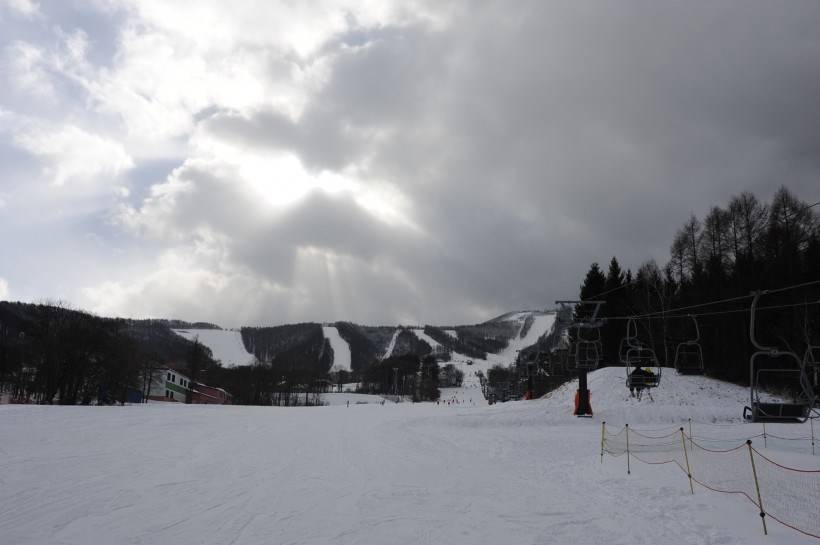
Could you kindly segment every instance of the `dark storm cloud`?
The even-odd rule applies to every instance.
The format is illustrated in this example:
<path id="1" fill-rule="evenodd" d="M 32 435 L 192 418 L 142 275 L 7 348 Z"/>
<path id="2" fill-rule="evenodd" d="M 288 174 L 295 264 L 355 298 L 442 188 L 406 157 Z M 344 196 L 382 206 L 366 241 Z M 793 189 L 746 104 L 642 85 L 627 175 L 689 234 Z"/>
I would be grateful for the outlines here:
<path id="1" fill-rule="evenodd" d="M 766 200 L 783 183 L 804 199 L 817 200 L 820 163 L 820 5 L 814 2 L 592 3 L 540 2 L 450 4 L 444 24 L 422 18 L 369 27 L 351 20 L 347 31 L 336 33 L 307 58 L 298 59 L 299 70 L 322 65 L 327 74 L 295 115 L 266 103 L 240 109 L 214 104 L 196 115 L 199 139 L 219 141 L 262 157 L 295 153 L 308 173 L 351 173 L 365 189 L 386 183 L 404 198 L 413 228 L 379 220 L 350 192 L 335 194 L 313 190 L 280 212 L 260 206 L 260 195 L 239 183 L 240 172 L 191 160 L 177 171 L 174 183 L 162 182 L 156 188 L 184 187 L 178 193 L 162 191 L 138 203 L 133 212 L 164 234 L 147 239 L 160 251 L 180 252 L 200 244 L 206 230 L 227 278 L 243 270 L 241 284 L 273 282 L 281 288 L 267 303 L 241 314 L 241 320 L 272 321 L 336 318 L 385 323 L 407 320 L 448 323 L 480 320 L 505 310 L 546 306 L 558 298 L 574 297 L 589 263 L 617 256 L 625 267 L 635 268 L 649 258 L 664 263 L 674 233 L 692 211 L 701 215 L 740 191 L 751 190 Z M 317 249 L 336 272 L 312 281 L 310 259 L 308 249 Z M 230 308 L 178 307 L 211 315 L 187 317 L 236 323 Z M 274 195 L 282 176 L 273 171 L 266 179 Z M 151 283 L 133 296 L 152 300 Z M 217 267 L 203 258 L 194 269 Z"/>
<path id="2" fill-rule="evenodd" d="M 416 203 L 420 221 L 436 238 L 438 247 L 436 284 L 488 307 L 508 308 L 549 304 L 553 298 L 573 296 L 588 264 L 617 254 L 627 267 L 652 258 L 664 261 L 673 233 L 691 212 L 704 213 L 711 205 L 724 203 L 730 195 L 750 188 L 766 198 L 783 182 L 808 199 L 816 182 L 820 117 L 820 41 L 815 31 L 820 15 L 816 3 L 791 4 L 788 9 L 768 4 L 711 3 L 707 5 L 645 3 L 584 5 L 537 2 L 517 5 L 486 4 L 480 9 L 465 9 L 444 32 L 396 28 L 358 50 L 340 53 L 329 81 L 296 123 L 263 111 L 249 119 L 227 118 L 212 121 L 211 129 L 262 144 L 296 149 L 305 162 L 319 168 L 340 167 L 366 154 L 372 157 L 369 174 L 396 182 Z M 384 139 L 368 137 L 376 129 L 390 134 Z"/>

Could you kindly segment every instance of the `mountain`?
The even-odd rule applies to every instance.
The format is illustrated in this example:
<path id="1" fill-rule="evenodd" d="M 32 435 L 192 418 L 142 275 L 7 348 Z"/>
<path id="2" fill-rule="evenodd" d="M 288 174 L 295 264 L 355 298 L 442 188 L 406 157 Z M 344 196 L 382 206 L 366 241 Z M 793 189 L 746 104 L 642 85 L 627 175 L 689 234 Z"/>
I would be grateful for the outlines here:
<path id="1" fill-rule="evenodd" d="M 210 331 L 192 328 L 178 328 L 173 330 L 190 340 L 196 338 L 211 350 L 214 358 L 227 367 L 246 365 L 257 361 L 285 370 L 299 369 L 319 373 L 326 373 L 332 368 L 355 372 L 364 370 L 373 362 L 392 356 L 412 355 L 423 356 L 436 352 L 441 358 L 481 360 L 496 363 L 513 363 L 518 352 L 533 346 L 551 327 L 551 313 L 539 311 L 517 311 L 507 313 L 482 323 L 469 325 L 373 326 L 344 321 L 323 324 L 315 323 L 289 324 L 271 327 L 244 327 L 239 331 L 217 329 Z"/>

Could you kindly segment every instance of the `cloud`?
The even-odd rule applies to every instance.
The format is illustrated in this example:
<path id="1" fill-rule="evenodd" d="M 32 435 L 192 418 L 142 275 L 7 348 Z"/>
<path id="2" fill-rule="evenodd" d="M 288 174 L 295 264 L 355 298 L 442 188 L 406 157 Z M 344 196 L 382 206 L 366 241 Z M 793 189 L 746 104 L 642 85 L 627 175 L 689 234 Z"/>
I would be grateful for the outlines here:
<path id="1" fill-rule="evenodd" d="M 0 8 L 4 8 L 16 14 L 30 19 L 41 15 L 39 3 L 34 0 L 0 0 Z"/>
<path id="2" fill-rule="evenodd" d="M 0 300 L 4 300 L 8 299 L 9 295 L 8 281 L 1 277 L 0 278 Z"/>
<path id="3" fill-rule="evenodd" d="M 813 2 L 792 2 L 787 10 L 762 2 L 697 5 L 645 3 L 595 7 L 572 2 L 472 3 L 339 1 L 302 3 L 204 2 L 105 0 L 87 25 L 45 5 L 40 16 L 50 24 L 11 34 L 2 49 L 12 85 L 0 93 L 3 121 L 14 119 L 15 129 L 0 134 L 0 151 L 8 161 L 8 200 L 45 202 L 21 189 L 30 172 L 43 173 L 62 190 L 50 192 L 49 210 L 63 210 L 79 190 L 106 192 L 106 198 L 74 205 L 73 224 L 54 222 L 67 236 L 88 242 L 85 233 L 94 232 L 100 243 L 78 251 L 77 263 L 94 251 L 101 265 L 94 280 L 66 285 L 67 295 L 102 313 L 207 319 L 230 325 L 339 318 L 380 323 L 403 321 L 467 322 L 512 309 L 539 307 L 574 294 L 589 263 L 617 255 L 624 265 L 635 268 L 645 259 L 665 260 L 673 233 L 692 211 L 701 214 L 738 191 L 751 190 L 766 198 L 783 182 L 807 200 L 816 192 L 820 112 L 814 104 L 820 91 L 820 9 Z M 3 272 L 16 287 L 25 271 Z M 13 224 L 25 239 L 25 221 Z"/>
<path id="4" fill-rule="evenodd" d="M 28 94 L 44 100 L 52 101 L 56 100 L 56 91 L 47 64 L 46 55 L 43 49 L 33 44 L 22 41 L 16 41 L 6 46 L 3 50 L 3 72 L 8 76 L 8 82 L 20 92 Z"/>
<path id="5" fill-rule="evenodd" d="M 116 176 L 134 166 L 133 160 L 121 144 L 98 134 L 92 133 L 71 124 L 54 128 L 33 123 L 14 136 L 15 144 L 29 153 L 42 159 L 44 164 L 44 174 L 55 186 L 61 186 L 69 182 L 98 182 L 101 176 Z"/>

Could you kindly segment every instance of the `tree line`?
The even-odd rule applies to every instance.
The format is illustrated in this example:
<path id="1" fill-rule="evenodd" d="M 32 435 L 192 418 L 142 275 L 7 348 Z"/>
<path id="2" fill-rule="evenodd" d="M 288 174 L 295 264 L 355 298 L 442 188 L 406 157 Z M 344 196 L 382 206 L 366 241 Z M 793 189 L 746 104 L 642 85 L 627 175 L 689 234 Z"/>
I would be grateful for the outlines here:
<path id="1" fill-rule="evenodd" d="M 137 399 L 146 391 L 151 373 L 171 362 L 178 362 L 183 369 L 193 357 L 198 367 L 214 363 L 208 350 L 175 334 L 165 324 L 148 320 L 128 320 L 116 318 L 105 318 L 73 309 L 62 303 L 32 304 L 0 302 L 0 384 L 12 400 L 19 402 L 76 404 L 124 402 Z"/>
<path id="2" fill-rule="evenodd" d="M 607 270 L 603 271 L 597 263 L 592 264 L 580 287 L 580 299 L 604 299 L 603 316 L 607 321 L 602 330 L 603 364 L 618 364 L 620 340 L 625 336 L 627 317 L 638 316 L 635 322 L 639 338 L 654 348 L 662 363 L 673 365 L 676 344 L 695 337 L 694 324 L 688 315 L 695 315 L 700 331 L 706 373 L 725 379 L 746 382 L 749 375 L 749 358 L 753 350 L 749 339 L 750 293 L 756 290 L 771 290 L 820 280 L 820 221 L 813 205 L 798 198 L 785 187 L 780 187 L 769 204 L 762 201 L 748 191 L 732 197 L 725 206 L 714 206 L 702 220 L 693 215 L 677 231 L 670 246 L 670 258 L 663 267 L 651 261 L 641 264 L 635 272 L 623 270 L 616 257 L 612 257 Z M 816 283 L 763 296 L 756 331 L 766 344 L 796 351 L 801 357 L 807 346 L 820 343 L 820 308 L 820 288 Z M 729 299 L 723 303 L 707 305 L 688 310 L 683 308 Z"/>

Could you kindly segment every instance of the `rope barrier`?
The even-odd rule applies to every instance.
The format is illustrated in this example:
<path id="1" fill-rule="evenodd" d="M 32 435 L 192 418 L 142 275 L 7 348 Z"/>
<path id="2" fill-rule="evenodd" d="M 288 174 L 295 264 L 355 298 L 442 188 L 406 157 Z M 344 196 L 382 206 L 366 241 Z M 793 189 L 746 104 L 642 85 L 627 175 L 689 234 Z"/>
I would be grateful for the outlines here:
<path id="1" fill-rule="evenodd" d="M 632 429 L 631 432 L 641 437 L 643 437 L 649 439 L 664 439 L 678 434 L 677 428 L 674 432 L 673 432 L 669 434 L 658 436 L 647 435 Z"/>
<path id="2" fill-rule="evenodd" d="M 758 451 L 752 447 L 753 452 L 761 458 L 770 463 L 782 469 L 794 472 L 803 473 L 816 474 L 820 475 L 820 470 L 810 470 L 795 468 L 788 467 L 781 464 L 769 458 Z"/>
<path id="3" fill-rule="evenodd" d="M 627 424 L 617 435 L 607 434 L 606 425 L 602 423 L 601 444 L 601 461 L 604 454 L 615 458 L 627 455 L 627 472 L 632 473 L 628 462 L 632 459 L 643 464 L 654 466 L 675 465 L 688 477 L 691 494 L 694 494 L 694 483 L 709 491 L 743 496 L 755 505 L 761 518 L 764 533 L 768 533 L 766 517 L 805 536 L 820 538 L 820 519 L 817 509 L 820 504 L 820 469 L 806 469 L 787 466 L 762 453 L 752 446 L 752 440 L 765 434 L 755 434 L 743 439 L 724 439 L 693 436 L 685 432 L 682 426 L 678 428 L 679 440 L 667 441 L 672 435 L 648 435 L 645 430 L 636 430 Z M 705 447 L 701 442 L 741 442 L 732 448 L 718 449 Z M 783 437 L 766 433 L 767 439 L 806 440 L 800 437 Z M 630 435 L 641 438 L 639 443 L 631 439 Z"/>

